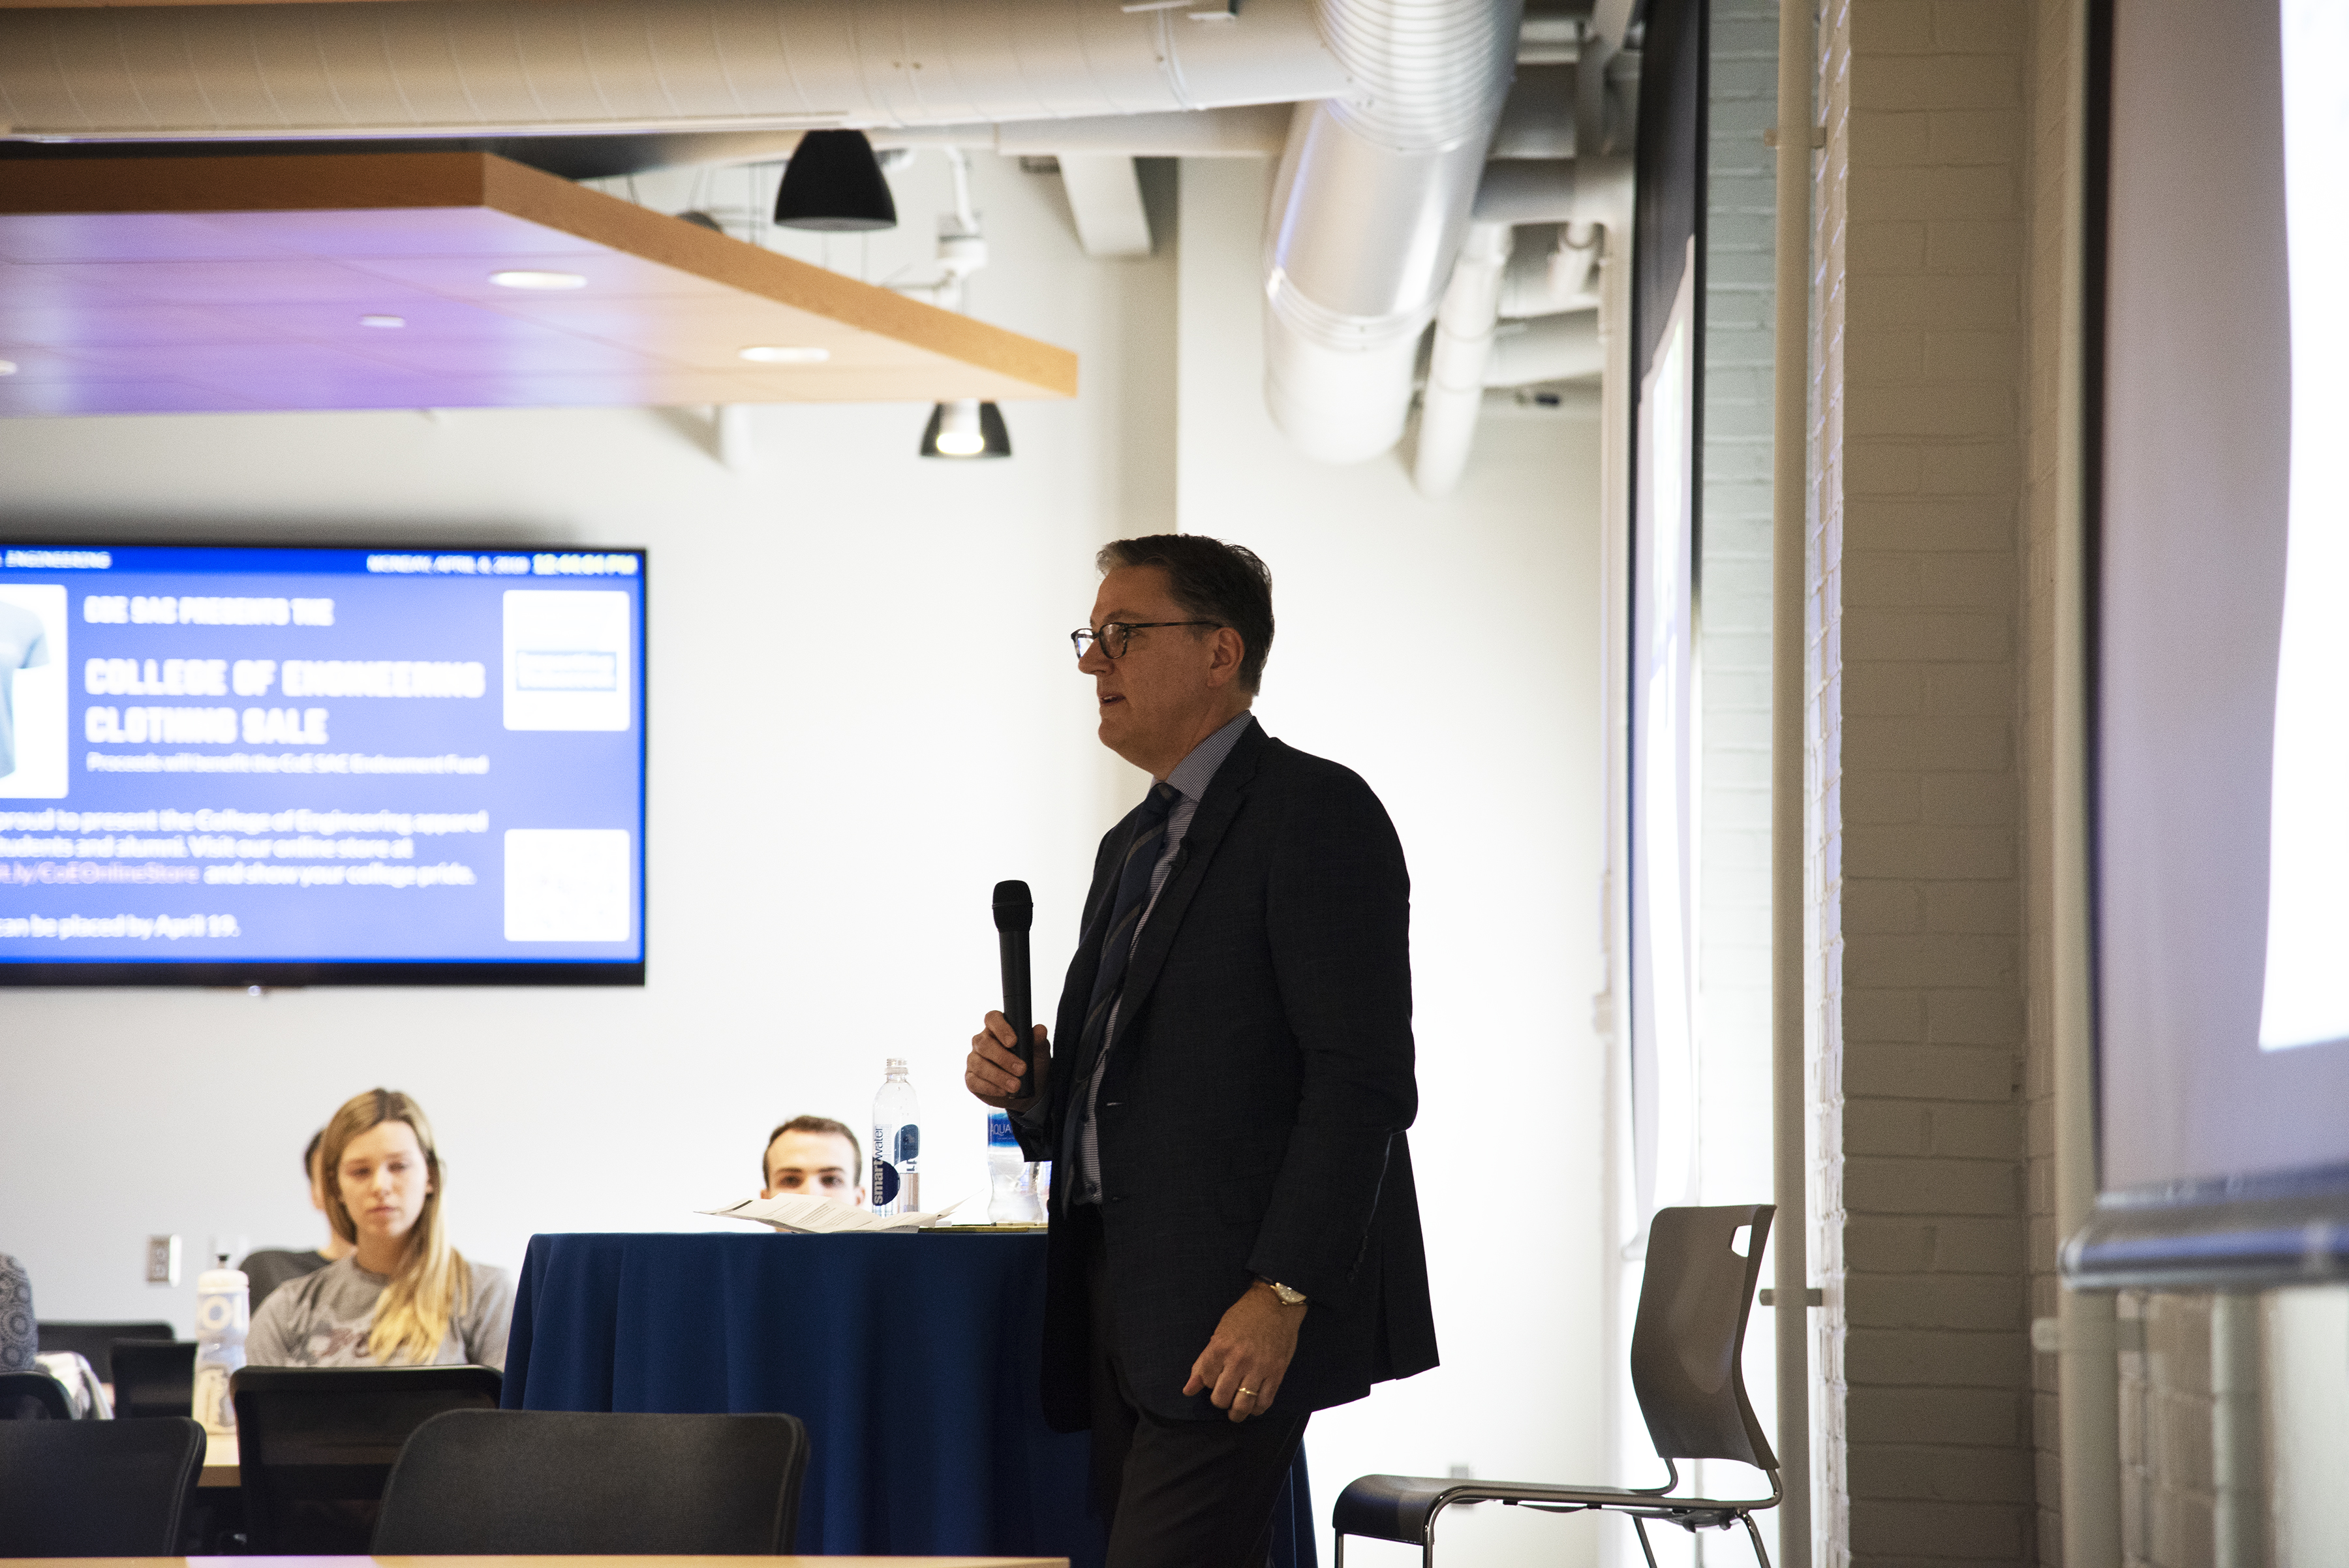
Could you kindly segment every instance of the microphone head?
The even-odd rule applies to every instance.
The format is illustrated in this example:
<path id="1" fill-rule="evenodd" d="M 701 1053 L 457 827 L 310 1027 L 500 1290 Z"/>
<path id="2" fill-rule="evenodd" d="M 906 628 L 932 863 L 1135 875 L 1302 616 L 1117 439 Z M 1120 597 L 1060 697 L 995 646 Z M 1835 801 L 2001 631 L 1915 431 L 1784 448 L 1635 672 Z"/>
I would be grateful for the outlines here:
<path id="1" fill-rule="evenodd" d="M 1019 880 L 1009 880 L 997 883 L 993 895 L 993 910 L 995 924 L 999 931 L 1027 931 L 1032 923 L 1033 905 L 1029 885 Z"/>

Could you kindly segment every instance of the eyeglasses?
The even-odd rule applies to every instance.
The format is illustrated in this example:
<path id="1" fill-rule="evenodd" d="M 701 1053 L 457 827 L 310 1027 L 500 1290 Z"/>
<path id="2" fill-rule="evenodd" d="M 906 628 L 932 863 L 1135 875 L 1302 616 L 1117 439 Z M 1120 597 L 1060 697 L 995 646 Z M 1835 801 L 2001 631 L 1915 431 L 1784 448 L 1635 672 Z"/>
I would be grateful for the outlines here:
<path id="1" fill-rule="evenodd" d="M 1105 656 L 1113 661 L 1127 653 L 1133 633 L 1139 630 L 1163 627 L 1190 627 L 1220 626 L 1220 621 L 1195 620 L 1152 623 L 1107 622 L 1097 629 L 1081 628 L 1069 634 L 1080 661 L 1088 656 L 1098 642 Z"/>

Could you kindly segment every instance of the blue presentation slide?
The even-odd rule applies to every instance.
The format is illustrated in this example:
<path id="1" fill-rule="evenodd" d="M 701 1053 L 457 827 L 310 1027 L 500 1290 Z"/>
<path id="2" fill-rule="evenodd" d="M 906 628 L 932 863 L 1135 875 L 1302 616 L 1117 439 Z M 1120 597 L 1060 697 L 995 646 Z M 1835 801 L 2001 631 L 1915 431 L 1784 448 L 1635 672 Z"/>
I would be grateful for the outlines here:
<path id="1" fill-rule="evenodd" d="M 644 557 L 640 553 L 23 545 L 0 546 L 0 971 L 14 964 L 636 964 L 643 961 Z"/>

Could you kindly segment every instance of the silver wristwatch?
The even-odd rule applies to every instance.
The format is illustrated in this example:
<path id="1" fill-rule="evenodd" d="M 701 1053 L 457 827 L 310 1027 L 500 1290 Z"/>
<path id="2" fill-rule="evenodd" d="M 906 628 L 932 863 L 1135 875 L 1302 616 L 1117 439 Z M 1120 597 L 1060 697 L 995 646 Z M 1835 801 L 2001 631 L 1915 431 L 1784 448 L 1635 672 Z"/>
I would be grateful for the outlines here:
<path id="1" fill-rule="evenodd" d="M 1308 1299 L 1305 1294 L 1286 1285 L 1259 1276 L 1260 1282 L 1266 1283 L 1275 1293 L 1281 1306 L 1295 1306 L 1304 1304 Z"/>

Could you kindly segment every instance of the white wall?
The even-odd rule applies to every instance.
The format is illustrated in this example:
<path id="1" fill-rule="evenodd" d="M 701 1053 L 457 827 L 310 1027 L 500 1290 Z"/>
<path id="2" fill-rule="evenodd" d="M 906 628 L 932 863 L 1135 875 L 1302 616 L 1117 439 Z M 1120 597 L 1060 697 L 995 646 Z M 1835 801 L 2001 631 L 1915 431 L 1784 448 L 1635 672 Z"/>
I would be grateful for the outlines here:
<path id="1" fill-rule="evenodd" d="M 1458 1463 L 1482 1477 L 1599 1481 L 1606 1477 L 1603 1221 L 1605 1062 L 1590 1021 L 1601 975 L 1599 927 L 1601 856 L 1597 423 L 1588 411 L 1517 410 L 1492 402 L 1464 484 L 1443 503 L 1419 497 L 1396 457 L 1335 470 L 1299 458 L 1271 427 L 1261 400 L 1259 236 L 1270 168 L 1237 161 L 1185 164 L 1182 184 L 1180 495 L 1183 529 L 1247 542 L 1274 568 L 1278 627 L 1258 713 L 1272 734 L 1362 773 L 1394 817 L 1411 864 L 1421 1115 L 1413 1137 L 1444 1366 L 1315 1419 L 1307 1439 L 1321 1519 L 1344 1481 L 1368 1471 L 1443 1475 Z M 1482 1563 L 1590 1563 L 1606 1524 L 1486 1507 L 1445 1516 L 1446 1558 Z M 1367 1543 L 1350 1549 L 1349 1563 L 1416 1562 L 1416 1553 Z"/>
<path id="2" fill-rule="evenodd" d="M 1083 389 L 1074 403 L 1008 408 L 1018 456 L 1005 464 L 925 464 L 911 455 L 924 410 L 905 406 L 751 410 L 749 469 L 713 462 L 690 415 L 642 411 L 202 417 L 0 423 L 0 533 L 568 540 L 650 546 L 651 979 L 641 992 L 410 991 L 0 992 L 0 1247 L 27 1260 L 45 1316 L 191 1315 L 191 1295 L 139 1283 L 140 1240 L 152 1231 L 300 1243 L 316 1231 L 294 1168 L 301 1142 L 346 1094 L 379 1081 L 412 1090 L 433 1114 L 451 1163 L 450 1215 L 460 1247 L 511 1265 L 533 1231 L 689 1227 L 692 1209 L 744 1194 L 765 1128 L 802 1109 L 860 1119 L 887 1054 L 909 1054 L 931 1126 L 931 1196 L 979 1186 L 981 1115 L 957 1090 L 962 1044 L 996 985 L 985 894 L 1006 875 L 1037 888 L 1040 988 L 1063 963 L 1094 839 L 1140 793 L 1139 776 L 1101 752 L 1062 637 L 1089 609 L 1097 542 L 1173 524 L 1250 544 L 1275 569 L 1280 629 L 1259 711 L 1274 734 L 1361 771 L 1394 815 L 1413 867 L 1423 1114 L 1414 1137 L 1444 1366 L 1315 1422 L 1319 1515 L 1348 1478 L 1371 1469 L 1596 1480 L 1605 1475 L 1603 1054 L 1592 1031 L 1601 858 L 1596 423 L 1577 413 L 1494 410 L 1462 491 L 1442 504 L 1418 499 L 1395 459 L 1333 471 L 1295 458 L 1263 413 L 1257 340 L 1264 164 L 1193 161 L 1182 171 L 1181 240 L 1147 262 L 1085 262 L 1050 182 L 978 159 L 979 198 L 996 259 L 972 302 L 986 317 L 1078 349 Z M 1603 1525 L 1483 1508 L 1446 1526 L 1459 1561 L 1592 1563 Z M 895 178 L 905 228 L 852 258 L 873 277 L 926 256 L 944 169 L 930 156 Z M 647 202 L 675 207 L 708 195 L 644 182 Z"/>
<path id="3" fill-rule="evenodd" d="M 449 1213 L 460 1249 L 512 1266 L 534 1231 L 693 1227 L 691 1210 L 748 1195 L 765 1131 L 802 1110 L 861 1122 L 888 1054 L 907 1055 L 932 1126 L 927 1196 L 953 1199 L 983 1185 L 983 1113 L 958 1087 L 968 1035 L 998 992 L 988 891 L 1004 876 L 1036 887 L 1042 950 L 1073 930 L 1094 838 L 1123 809 L 1064 637 L 1091 607 L 1092 549 L 1134 517 L 1123 488 L 1172 472 L 1170 257 L 1110 265 L 1086 262 L 1057 212 L 1054 184 L 988 158 L 978 170 L 998 261 L 977 301 L 996 321 L 1079 349 L 1084 389 L 1074 402 L 1010 406 L 1014 460 L 947 464 L 914 456 L 926 407 L 776 407 L 747 410 L 751 467 L 738 473 L 712 461 L 698 414 L 657 411 L 492 411 L 21 421 L 0 422 L 0 530 L 25 535 L 570 541 L 649 545 L 649 983 L 642 990 L 305 990 L 268 995 L 161 990 L 0 993 L 0 1247 L 26 1260 L 44 1316 L 191 1318 L 192 1292 L 141 1284 L 140 1239 L 155 1231 L 295 1245 L 319 1233 L 296 1173 L 300 1146 L 344 1096 L 378 1082 L 411 1090 L 430 1112 L 450 1163 Z M 932 214 L 949 199 L 935 156 L 898 176 L 910 250 L 927 255 Z"/>

